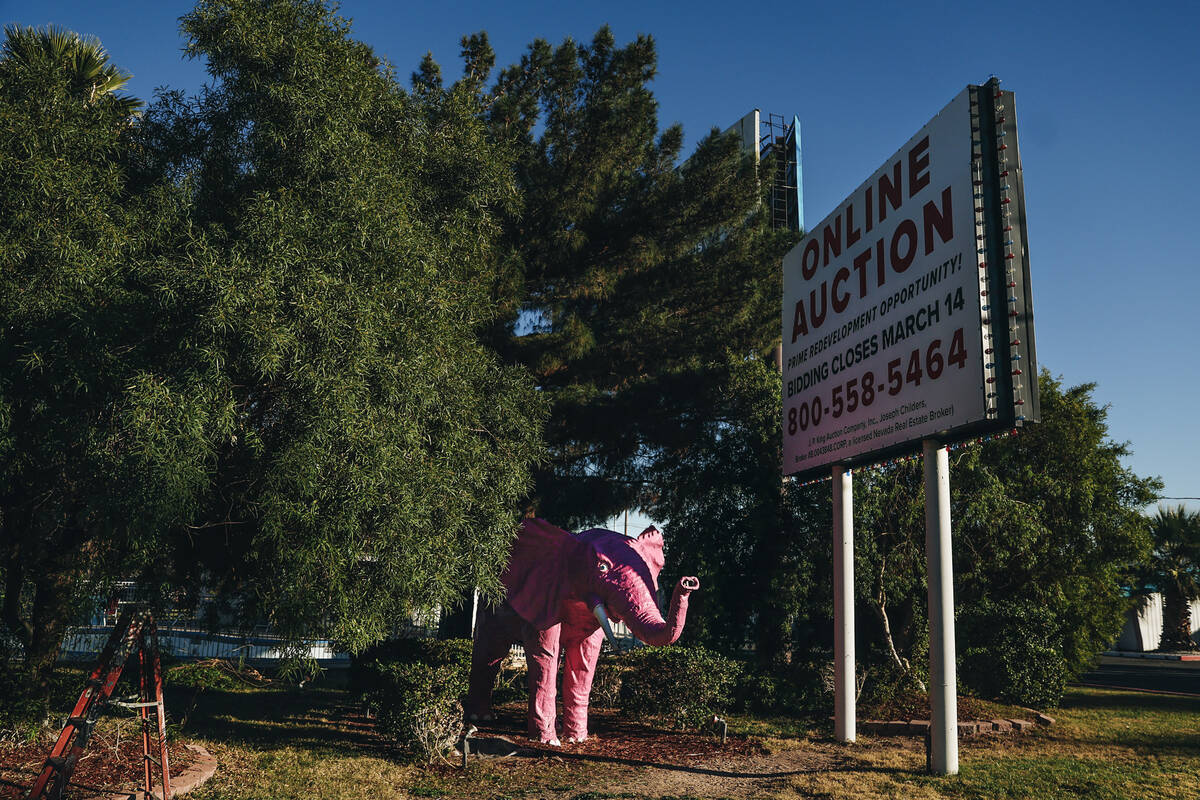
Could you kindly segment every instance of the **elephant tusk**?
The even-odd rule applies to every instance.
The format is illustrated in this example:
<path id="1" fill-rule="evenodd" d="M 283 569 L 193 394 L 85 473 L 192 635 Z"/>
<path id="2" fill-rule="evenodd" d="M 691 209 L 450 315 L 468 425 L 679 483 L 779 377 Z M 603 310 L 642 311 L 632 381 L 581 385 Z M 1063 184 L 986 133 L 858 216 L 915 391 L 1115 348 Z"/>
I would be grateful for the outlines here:
<path id="1" fill-rule="evenodd" d="M 592 607 L 592 612 L 603 630 L 605 635 L 614 651 L 619 650 L 607 613 L 602 603 L 598 603 Z"/>

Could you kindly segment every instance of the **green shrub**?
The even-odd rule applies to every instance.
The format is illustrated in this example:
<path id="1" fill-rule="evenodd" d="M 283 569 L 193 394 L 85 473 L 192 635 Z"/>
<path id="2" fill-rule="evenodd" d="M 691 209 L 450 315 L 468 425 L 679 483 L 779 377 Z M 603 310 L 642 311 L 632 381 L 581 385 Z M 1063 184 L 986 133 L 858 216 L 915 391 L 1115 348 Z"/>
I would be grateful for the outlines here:
<path id="1" fill-rule="evenodd" d="M 764 667 L 746 664 L 736 687 L 736 708 L 753 713 L 786 714 L 813 712 L 825 715 L 832 706 L 834 689 L 833 652 L 821 649 L 795 654 L 790 662 Z M 859 663 L 856 677 L 857 681 L 856 690 L 863 689 L 864 698 L 876 677 L 876 669 Z"/>
<path id="2" fill-rule="evenodd" d="M 228 668 L 215 660 L 179 664 L 166 670 L 163 677 L 165 685 L 177 687 L 187 687 L 198 690 L 233 691 L 244 685 Z"/>
<path id="3" fill-rule="evenodd" d="M 36 741 L 47 723 L 46 706 L 36 688 L 30 683 L 20 678 L 15 668 L 10 665 L 8 669 L 0 671 L 0 741 L 13 741 L 23 743 L 30 743 Z M 6 662 L 0 662 L 0 667 L 4 667 Z"/>
<path id="4" fill-rule="evenodd" d="M 925 695 L 929 691 L 924 668 L 924 659 L 913 667 L 914 671 L 906 671 L 879 648 L 873 648 L 866 653 L 862 663 L 856 665 L 856 679 L 859 683 L 858 704 L 868 708 L 885 708 L 899 702 L 903 702 L 915 695 Z M 830 696 L 832 700 L 832 660 L 830 666 Z"/>
<path id="5" fill-rule="evenodd" d="M 737 662 L 701 647 L 638 648 L 625 657 L 630 667 L 622 677 L 620 692 L 620 709 L 633 718 L 655 717 L 668 719 L 678 728 L 698 727 L 729 709 L 742 667 Z"/>
<path id="6" fill-rule="evenodd" d="M 350 689 L 364 695 L 376 691 L 380 686 L 381 667 L 396 663 L 421 663 L 431 665 L 453 665 L 469 671 L 472 642 L 468 639 L 441 640 L 416 638 L 386 640 L 367 648 L 352 658 L 349 673 Z"/>
<path id="7" fill-rule="evenodd" d="M 453 746 L 462 730 L 462 709 L 459 698 L 466 693 L 470 667 L 471 642 L 467 640 L 436 640 L 415 639 L 390 641 L 370 648 L 352 662 L 351 684 L 378 713 L 377 727 L 383 733 L 394 738 L 399 747 L 422 754 L 431 762 Z"/>
<path id="8" fill-rule="evenodd" d="M 1068 677 L 1068 667 L 1063 655 L 1058 627 L 1051 610 L 1028 601 L 1009 601 L 995 602 L 985 600 L 963 614 L 959 624 L 964 645 L 960 662 L 960 678 L 963 684 L 979 696 L 1004 702 L 1038 708 L 1055 707 L 1061 700 Z"/>
<path id="9" fill-rule="evenodd" d="M 593 679 L 589 702 L 590 706 L 600 708 L 617 708 L 620 702 L 620 692 L 624 677 L 630 670 L 630 665 L 619 657 L 606 657 L 599 659 Z"/>

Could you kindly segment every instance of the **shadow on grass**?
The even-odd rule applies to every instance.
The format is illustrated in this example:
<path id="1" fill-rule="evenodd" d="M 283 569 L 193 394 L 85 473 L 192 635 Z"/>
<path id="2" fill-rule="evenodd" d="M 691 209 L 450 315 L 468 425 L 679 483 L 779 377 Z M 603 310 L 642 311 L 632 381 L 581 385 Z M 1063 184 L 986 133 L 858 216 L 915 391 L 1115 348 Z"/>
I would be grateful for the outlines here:
<path id="1" fill-rule="evenodd" d="M 564 761 L 576 761 L 586 763 L 600 763 L 624 766 L 650 768 L 666 771 L 725 778 L 748 779 L 773 779 L 807 775 L 835 773 L 875 773 L 897 775 L 911 775 L 913 770 L 899 767 L 886 767 L 847 761 L 836 763 L 824 763 L 817 765 L 789 770 L 765 771 L 740 771 L 698 767 L 619 757 L 563 752 L 554 755 Z"/>
<path id="2" fill-rule="evenodd" d="M 268 688 L 236 691 L 169 689 L 166 698 L 168 709 L 177 720 L 186 716 L 182 729 L 186 736 L 225 742 L 238 742 L 262 750 L 296 747 L 343 755 L 388 755 L 392 749 L 373 731 L 373 726 L 356 713 L 346 692 L 334 689 L 316 688 L 301 690 L 293 688 Z"/>
<path id="3" fill-rule="evenodd" d="M 1200 713 L 1200 697 L 1148 693 L 1131 690 L 1088 687 L 1073 687 L 1064 697 L 1060 708 L 1071 710 L 1123 710 L 1133 713 L 1142 713 L 1150 711 L 1169 712 Z"/>
<path id="4" fill-rule="evenodd" d="M 1101 747 L 1110 746 L 1125 747 L 1141 755 L 1194 758 L 1200 755 L 1200 727 L 1196 721 L 1200 716 L 1200 697 L 1157 694 L 1142 691 L 1075 686 L 1069 689 L 1061 704 L 1063 712 L 1091 713 L 1097 715 L 1085 725 L 1091 735 L 1080 737 L 1065 735 L 1067 740 L 1076 745 Z M 1047 735 L 1057 737 L 1058 728 L 1050 728 Z"/>
<path id="5" fill-rule="evenodd" d="M 519 757 L 530 760 L 553 759 L 568 763 L 608 765 L 652 769 L 660 771 L 723 778 L 755 780 L 776 779 L 828 773 L 853 772 L 910 775 L 911 769 L 873 765 L 842 753 L 819 752 L 811 749 L 796 751 L 796 761 L 805 761 L 794 768 L 776 769 L 753 769 L 754 765 L 768 757 L 757 753 L 733 753 L 721 749 L 703 753 L 705 757 L 747 761 L 747 769 L 694 766 L 673 761 L 669 754 L 658 760 L 651 758 L 640 758 L 625 754 L 610 754 L 591 752 L 573 752 L 570 745 L 560 749 L 548 749 L 542 745 L 532 745 L 519 748 Z M 600 739 L 619 740 L 634 746 L 644 746 L 647 752 L 654 752 L 658 743 L 678 738 L 681 733 L 651 724 L 622 718 L 610 709 L 598 709 L 591 715 L 590 726 Z M 494 708 L 496 719 L 486 732 L 508 737 L 510 741 L 524 738 L 524 709 L 513 704 Z M 834 744 L 832 737 L 822 737 L 814 741 L 821 744 Z"/>

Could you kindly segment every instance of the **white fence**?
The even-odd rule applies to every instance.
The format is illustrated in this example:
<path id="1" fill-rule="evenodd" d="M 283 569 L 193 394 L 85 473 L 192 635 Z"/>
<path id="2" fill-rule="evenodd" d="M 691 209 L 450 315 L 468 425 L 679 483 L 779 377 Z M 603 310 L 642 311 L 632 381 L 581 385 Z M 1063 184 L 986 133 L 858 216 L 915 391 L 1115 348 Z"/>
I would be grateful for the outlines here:
<path id="1" fill-rule="evenodd" d="M 165 653 L 180 659 L 199 659 L 216 658 L 262 662 L 278 661 L 290 655 L 314 659 L 326 667 L 348 666 L 350 662 L 349 654 L 337 650 L 336 643 L 328 639 L 316 638 L 299 644 L 287 642 L 266 624 L 257 625 L 247 629 L 232 627 L 215 631 L 192 614 L 166 614 L 156 619 L 159 647 Z M 74 662 L 91 662 L 97 657 L 112 632 L 118 609 L 98 610 L 88 625 L 71 627 L 64 640 L 59 660 Z M 393 630 L 392 636 L 398 638 L 433 637 L 437 635 L 440 612 L 436 610 L 403 622 Z M 628 650 L 636 645 L 636 640 L 625 624 L 614 622 L 611 627 L 620 650 Z M 518 644 L 513 649 L 514 657 L 523 659 L 524 651 Z"/>

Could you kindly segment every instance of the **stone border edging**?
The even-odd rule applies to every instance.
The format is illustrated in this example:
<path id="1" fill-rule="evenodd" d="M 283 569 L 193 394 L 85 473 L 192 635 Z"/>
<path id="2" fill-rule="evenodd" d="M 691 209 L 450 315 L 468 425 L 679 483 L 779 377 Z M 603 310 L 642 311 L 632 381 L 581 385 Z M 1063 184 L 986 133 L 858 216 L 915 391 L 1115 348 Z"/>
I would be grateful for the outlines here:
<path id="1" fill-rule="evenodd" d="M 177 776 L 172 776 L 171 780 L 172 796 L 178 796 L 189 792 L 208 781 L 216 773 L 217 761 L 203 746 L 191 743 L 183 745 L 196 755 L 196 760 L 185 770 Z M 132 796 L 143 799 L 144 793 L 140 790 L 133 791 L 108 793 L 87 798 L 86 800 L 127 800 Z M 157 799 L 162 795 L 155 791 L 152 796 Z"/>
<path id="2" fill-rule="evenodd" d="M 1042 713 L 1034 713 L 1034 721 L 1018 719 L 969 720 L 958 722 L 959 737 L 973 736 L 986 733 L 1002 733 L 1007 734 L 1032 730 L 1037 726 L 1047 727 L 1055 723 L 1054 719 Z M 864 733 L 886 736 L 925 736 L 930 729 L 930 720 L 863 720 L 857 723 L 858 729 Z"/>

